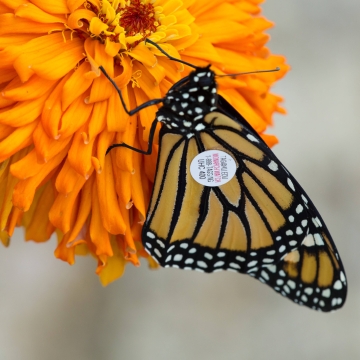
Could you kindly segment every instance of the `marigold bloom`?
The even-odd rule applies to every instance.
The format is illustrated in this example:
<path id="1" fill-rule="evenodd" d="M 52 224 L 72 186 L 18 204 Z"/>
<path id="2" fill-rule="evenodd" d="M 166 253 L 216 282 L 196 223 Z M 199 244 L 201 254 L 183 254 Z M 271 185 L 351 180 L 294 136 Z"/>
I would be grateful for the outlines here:
<path id="1" fill-rule="evenodd" d="M 148 38 L 159 44 L 169 54 L 200 66 L 211 63 L 215 73 L 222 74 L 281 67 L 280 72 L 247 75 L 236 78 L 219 78 L 219 91 L 252 125 L 261 135 L 272 123 L 272 113 L 285 111 L 279 106 L 281 98 L 269 92 L 271 85 L 285 74 L 288 68 L 283 57 L 271 55 L 265 45 L 269 37 L 264 31 L 273 25 L 259 14 L 261 0 L 199 1 L 187 0 L 30 0 L 0 0 L 0 207 L 1 241 L 7 246 L 15 226 L 24 226 L 26 240 L 45 242 L 55 231 L 59 240 L 55 256 L 73 265 L 76 254 L 91 253 L 98 261 L 97 272 L 104 285 L 122 275 L 126 262 L 139 265 L 139 256 L 148 258 L 151 266 L 156 265 L 143 249 L 141 242 L 141 225 L 145 218 L 155 172 L 157 149 L 155 144 L 152 155 L 145 156 L 124 148 L 117 148 L 105 156 L 109 144 L 124 142 L 134 147 L 146 149 L 150 126 L 155 116 L 156 106 L 149 107 L 130 118 L 125 112 L 114 88 L 98 69 L 101 64 L 122 90 L 128 107 L 133 108 L 151 99 L 163 97 L 171 86 L 190 71 L 181 64 L 171 61 L 143 39 Z M 277 138 L 267 135 L 261 136 L 272 146 Z"/>

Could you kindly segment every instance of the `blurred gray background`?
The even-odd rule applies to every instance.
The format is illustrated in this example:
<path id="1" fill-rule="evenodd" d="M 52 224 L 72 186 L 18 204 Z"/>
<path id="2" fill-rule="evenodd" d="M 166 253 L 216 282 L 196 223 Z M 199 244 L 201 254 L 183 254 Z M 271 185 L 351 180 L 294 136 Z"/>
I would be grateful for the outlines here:
<path id="1" fill-rule="evenodd" d="M 78 258 L 76 265 L 72 267 L 54 258 L 55 239 L 45 244 L 24 243 L 22 230 L 18 230 L 9 249 L 0 248 L 0 360 L 86 360 L 101 359 L 153 360 L 274 359 L 309 360 L 360 359 L 360 241 L 359 237 L 360 175 L 359 147 L 360 123 L 360 74 L 359 70 L 360 46 L 360 0 L 268 0 L 263 8 L 265 16 L 276 23 L 276 28 L 270 31 L 272 39 L 269 45 L 273 53 L 285 54 L 293 70 L 274 88 L 274 92 L 284 96 L 288 115 L 275 117 L 275 128 L 268 131 L 279 136 L 281 143 L 274 148 L 275 152 L 304 187 L 319 209 L 333 236 L 346 268 L 349 282 L 348 300 L 344 308 L 332 314 L 323 314 L 300 307 L 281 297 L 269 288 L 249 277 L 226 272 L 209 275 L 172 269 L 149 271 L 145 263 L 140 269 L 128 266 L 125 277 L 105 288 L 101 286 L 94 272 L 96 265 L 92 258 Z"/>

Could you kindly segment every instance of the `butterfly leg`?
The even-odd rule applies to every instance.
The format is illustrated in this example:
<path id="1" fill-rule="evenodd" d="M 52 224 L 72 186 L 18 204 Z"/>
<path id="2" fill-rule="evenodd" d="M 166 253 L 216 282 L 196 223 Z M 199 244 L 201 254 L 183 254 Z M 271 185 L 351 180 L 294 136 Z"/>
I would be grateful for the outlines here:
<path id="1" fill-rule="evenodd" d="M 109 147 L 106 152 L 107 155 L 111 149 L 118 147 L 124 147 L 132 150 L 139 153 L 146 155 L 150 155 L 152 151 L 152 147 L 156 126 L 159 120 L 155 119 L 152 124 L 150 130 L 148 145 L 148 147 L 147 151 L 146 151 L 139 149 L 133 147 L 124 143 L 118 144 L 114 144 Z"/>

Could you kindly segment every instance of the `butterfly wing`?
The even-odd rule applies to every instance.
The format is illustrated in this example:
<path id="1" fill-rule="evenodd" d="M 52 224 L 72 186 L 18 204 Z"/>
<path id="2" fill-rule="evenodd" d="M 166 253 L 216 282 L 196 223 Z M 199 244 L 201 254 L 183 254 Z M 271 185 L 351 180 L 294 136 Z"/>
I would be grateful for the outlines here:
<path id="1" fill-rule="evenodd" d="M 346 286 L 345 273 L 335 246 L 327 229 L 318 212 L 301 187 L 247 122 L 223 99 L 219 96 L 218 111 L 207 114 L 204 119 L 204 129 L 188 137 L 165 127 L 161 129 L 159 157 L 153 193 L 146 221 L 143 228 L 143 240 L 145 248 L 162 266 L 211 272 L 222 270 L 230 270 L 249 274 L 266 283 L 293 301 L 325 311 L 333 310 L 342 305 L 346 296 Z M 193 179 L 189 170 L 191 162 L 197 154 L 210 149 L 222 150 L 232 156 L 237 164 L 235 176 L 227 183 L 218 187 L 203 186 Z"/>

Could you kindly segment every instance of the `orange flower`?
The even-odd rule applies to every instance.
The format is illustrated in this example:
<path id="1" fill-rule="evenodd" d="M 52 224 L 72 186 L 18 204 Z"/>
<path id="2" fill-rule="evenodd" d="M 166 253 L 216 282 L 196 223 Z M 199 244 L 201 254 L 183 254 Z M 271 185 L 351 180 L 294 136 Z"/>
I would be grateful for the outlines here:
<path id="1" fill-rule="evenodd" d="M 269 36 L 262 32 L 273 25 L 260 15 L 259 0 L 197 0 L 60 0 L 46 1 L 0 0 L 0 46 L 1 50 L 0 75 L 0 239 L 6 246 L 16 226 L 24 226 L 26 240 L 45 241 L 55 232 L 59 238 L 55 256 L 73 265 L 76 254 L 91 253 L 98 261 L 97 271 L 103 284 L 109 283 L 122 275 L 127 261 L 139 266 L 139 256 L 146 257 L 153 267 L 154 262 L 143 249 L 141 242 L 141 225 L 145 218 L 153 181 L 157 157 L 157 145 L 150 156 L 145 156 L 124 148 L 117 148 L 105 156 L 108 145 L 123 142 L 145 150 L 151 124 L 155 116 L 156 106 L 145 109 L 130 118 L 125 112 L 114 88 L 98 69 L 101 64 L 122 90 L 128 107 L 133 108 L 151 99 L 163 97 L 171 86 L 190 71 L 181 64 L 171 61 L 143 39 L 148 38 L 159 44 L 169 54 L 200 66 L 212 63 L 214 71 L 221 74 L 281 67 L 280 72 L 247 75 L 234 79 L 224 77 L 219 79 L 219 92 L 262 134 L 271 123 L 273 112 L 285 112 L 279 105 L 281 98 L 269 92 L 271 85 L 289 70 L 282 56 L 271 55 L 265 45 Z M 276 137 L 262 135 L 271 146 L 276 142 Z"/>

